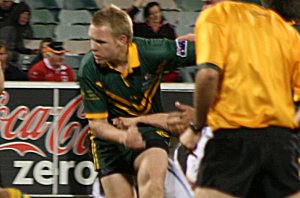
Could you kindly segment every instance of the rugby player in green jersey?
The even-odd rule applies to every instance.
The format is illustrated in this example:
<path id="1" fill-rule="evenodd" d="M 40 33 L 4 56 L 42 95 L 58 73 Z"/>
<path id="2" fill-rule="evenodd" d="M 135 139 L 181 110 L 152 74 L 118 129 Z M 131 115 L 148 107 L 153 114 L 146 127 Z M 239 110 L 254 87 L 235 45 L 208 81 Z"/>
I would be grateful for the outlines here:
<path id="1" fill-rule="evenodd" d="M 135 197 L 134 182 L 138 187 L 138 196 L 142 198 L 149 197 L 162 198 L 164 194 L 164 183 L 168 162 L 168 149 L 169 135 L 167 130 L 158 127 L 141 124 L 136 127 L 130 127 L 125 130 L 116 128 L 112 123 L 112 119 L 118 117 L 134 117 L 163 111 L 160 96 L 160 84 L 163 71 L 173 69 L 182 66 L 195 64 L 194 44 L 187 41 L 178 41 L 164 39 L 150 40 L 138 38 L 133 38 L 132 25 L 130 17 L 118 7 L 112 5 L 102 9 L 95 14 L 89 28 L 89 34 L 91 42 L 91 52 L 84 57 L 78 75 L 83 102 L 90 129 L 95 137 L 92 146 L 95 167 L 100 170 L 101 182 L 105 192 L 105 196 L 109 198 L 124 197 Z"/>

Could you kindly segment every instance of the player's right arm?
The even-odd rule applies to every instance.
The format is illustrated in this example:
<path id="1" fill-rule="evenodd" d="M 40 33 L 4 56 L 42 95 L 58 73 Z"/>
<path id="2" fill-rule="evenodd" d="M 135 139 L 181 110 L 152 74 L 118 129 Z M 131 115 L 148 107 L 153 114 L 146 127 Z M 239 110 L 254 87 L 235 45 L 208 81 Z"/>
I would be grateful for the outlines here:
<path id="1" fill-rule="evenodd" d="M 4 75 L 3 70 L 1 64 L 0 67 L 0 94 L 3 92 L 4 88 Z"/>
<path id="2" fill-rule="evenodd" d="M 121 144 L 123 143 L 123 139 L 125 139 L 126 134 L 127 133 L 123 130 L 118 129 L 109 123 L 108 124 L 107 119 L 89 119 L 89 126 L 90 128 L 93 132 L 95 136 L 101 139 L 117 143 Z"/>
<path id="3" fill-rule="evenodd" d="M 122 130 L 115 127 L 109 123 L 108 123 L 106 119 L 89 119 L 89 126 L 95 136 L 101 139 L 116 143 L 121 144 L 128 148 L 133 149 L 141 149 L 145 148 L 145 143 L 143 139 L 136 126 L 132 126 L 130 127 L 126 130 Z"/>

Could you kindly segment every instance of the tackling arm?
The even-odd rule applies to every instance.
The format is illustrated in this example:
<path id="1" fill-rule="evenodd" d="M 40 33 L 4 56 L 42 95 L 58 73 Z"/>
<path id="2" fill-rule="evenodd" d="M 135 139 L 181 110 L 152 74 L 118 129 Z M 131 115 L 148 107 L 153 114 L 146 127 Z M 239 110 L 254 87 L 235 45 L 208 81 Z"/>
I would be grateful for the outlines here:
<path id="1" fill-rule="evenodd" d="M 126 130 L 123 130 L 119 129 L 108 123 L 106 119 L 90 119 L 89 122 L 89 126 L 90 128 L 93 132 L 95 136 L 101 139 L 117 143 L 122 144 L 128 148 L 133 149 L 138 149 L 145 148 L 145 143 L 141 135 L 138 131 L 137 127 L 130 127 Z"/>
<path id="2" fill-rule="evenodd" d="M 4 88 L 4 76 L 2 67 L 0 64 L 0 94 L 3 92 Z"/>

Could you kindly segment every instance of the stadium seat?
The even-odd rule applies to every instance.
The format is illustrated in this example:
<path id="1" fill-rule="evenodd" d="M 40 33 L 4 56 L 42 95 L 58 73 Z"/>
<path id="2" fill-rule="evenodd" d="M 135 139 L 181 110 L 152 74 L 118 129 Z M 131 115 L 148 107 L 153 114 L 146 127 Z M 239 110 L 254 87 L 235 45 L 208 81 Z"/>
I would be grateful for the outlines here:
<path id="1" fill-rule="evenodd" d="M 54 16 L 52 12 L 46 9 L 33 9 L 31 10 L 31 14 L 30 23 L 33 24 L 57 24 L 57 21 L 56 21 Z"/>
<path id="2" fill-rule="evenodd" d="M 174 0 L 178 7 L 181 11 L 201 11 L 203 5 L 203 1 L 199 0 Z"/>
<path id="3" fill-rule="evenodd" d="M 62 9 L 59 14 L 58 16 L 59 22 L 60 20 L 60 25 L 86 25 L 90 24 L 91 18 L 92 20 L 92 15 L 89 11 L 85 10 L 68 10 Z"/>
<path id="4" fill-rule="evenodd" d="M 193 33 L 194 31 L 194 27 L 179 26 L 176 26 L 176 32 L 178 36 L 181 36 L 189 33 Z"/>
<path id="5" fill-rule="evenodd" d="M 85 40 L 89 39 L 88 34 L 88 26 L 84 25 L 70 25 L 72 26 L 64 25 L 58 25 L 55 29 L 54 34 L 57 41 L 74 40 Z"/>
<path id="6" fill-rule="evenodd" d="M 42 39 L 47 37 L 51 37 L 51 39 L 54 35 L 54 32 L 56 25 L 48 24 L 34 24 L 32 25 L 33 33 L 33 38 L 36 39 Z"/>
<path id="7" fill-rule="evenodd" d="M 96 0 L 60 0 L 62 1 L 63 9 L 72 10 L 78 10 L 82 9 L 92 11 L 98 10 L 99 9 L 95 1 Z"/>
<path id="8" fill-rule="evenodd" d="M 34 60 L 37 55 L 20 54 L 19 54 L 18 57 L 18 64 L 17 64 L 20 69 L 24 71 L 27 71 L 29 67 L 30 66 L 32 61 Z"/>
<path id="9" fill-rule="evenodd" d="M 50 10 L 55 9 L 60 9 L 59 6 L 55 0 L 25 0 L 25 2 L 29 5 L 31 9 L 46 9 Z"/>
<path id="10" fill-rule="evenodd" d="M 163 10 L 163 14 L 166 19 L 170 24 L 175 25 L 178 23 L 178 19 L 179 11 L 167 10 Z"/>
<path id="11" fill-rule="evenodd" d="M 65 54 L 64 59 L 64 63 L 70 66 L 74 69 L 79 69 L 80 64 L 81 62 L 81 58 L 82 60 L 83 55 Z"/>
<path id="12" fill-rule="evenodd" d="M 177 5 L 174 1 L 175 0 L 167 0 L 159 1 L 157 0 L 161 6 L 162 9 L 165 10 L 175 10 L 179 11 L 179 9 Z M 190 1 L 195 1 L 193 0 L 187 0 Z"/>
<path id="13" fill-rule="evenodd" d="M 29 49 L 38 49 L 40 47 L 41 39 L 25 39 L 23 40 L 24 42 L 24 46 Z"/>
<path id="14" fill-rule="evenodd" d="M 68 54 L 79 54 L 77 55 L 86 54 L 90 49 L 90 41 L 88 40 L 67 40 L 65 41 L 64 42 L 64 47 L 68 52 Z"/>
<path id="15" fill-rule="evenodd" d="M 107 6 L 108 5 L 113 4 L 123 9 L 127 9 L 127 8 L 131 7 L 132 3 L 133 5 L 133 0 L 101 0 L 103 5 L 103 6 Z"/>
<path id="16" fill-rule="evenodd" d="M 200 12 L 186 11 L 182 11 L 178 13 L 178 26 L 193 27 L 198 17 L 199 13 Z"/>

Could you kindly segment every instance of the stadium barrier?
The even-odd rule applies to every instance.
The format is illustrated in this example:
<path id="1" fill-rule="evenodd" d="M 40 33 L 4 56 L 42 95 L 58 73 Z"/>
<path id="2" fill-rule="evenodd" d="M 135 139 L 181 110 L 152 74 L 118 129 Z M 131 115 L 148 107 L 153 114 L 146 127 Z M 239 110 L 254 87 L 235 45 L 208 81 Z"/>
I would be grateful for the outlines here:
<path id="1" fill-rule="evenodd" d="M 85 145 L 85 140 L 88 130 L 87 121 L 84 117 L 84 111 L 79 92 L 79 87 L 77 83 L 28 82 L 5 82 L 5 92 L 0 97 L 0 184 L 4 186 L 13 186 L 18 188 L 34 197 L 81 197 L 91 197 L 91 188 L 97 174 L 93 169 L 93 164 L 88 153 L 88 149 Z M 194 87 L 192 83 L 162 83 L 161 87 L 163 103 L 166 111 L 171 111 L 175 109 L 174 106 L 175 101 L 179 101 L 187 104 L 192 104 L 192 94 Z"/>

